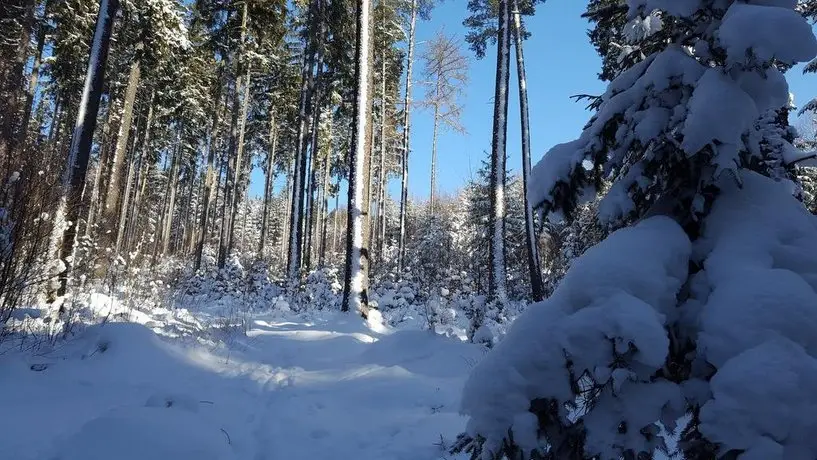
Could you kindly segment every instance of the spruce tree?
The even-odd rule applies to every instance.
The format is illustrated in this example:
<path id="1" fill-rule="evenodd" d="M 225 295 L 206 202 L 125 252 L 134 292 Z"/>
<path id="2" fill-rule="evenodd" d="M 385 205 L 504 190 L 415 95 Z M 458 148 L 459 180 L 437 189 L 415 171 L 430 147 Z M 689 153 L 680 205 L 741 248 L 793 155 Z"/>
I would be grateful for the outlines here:
<path id="1" fill-rule="evenodd" d="M 814 415 L 800 416 L 799 406 L 814 399 L 788 382 L 817 382 L 817 352 L 804 325 L 816 320 L 817 285 L 811 275 L 817 264 L 794 253 L 813 253 L 814 220 L 791 194 L 792 163 L 799 160 L 785 117 L 788 100 L 783 70 L 817 56 L 817 42 L 808 23 L 794 9 L 794 2 L 688 1 L 641 0 L 629 3 L 621 34 L 631 51 L 643 55 L 630 68 L 617 74 L 596 104 L 598 109 L 577 140 L 553 147 L 533 169 L 531 193 L 535 205 L 555 221 L 572 218 L 579 205 L 593 199 L 607 179 L 613 183 L 599 203 L 599 221 L 618 230 L 577 259 L 550 299 L 532 307 L 518 320 L 503 342 L 477 366 L 465 387 L 462 409 L 471 419 L 455 450 L 468 450 L 474 458 L 560 459 L 565 458 L 650 458 L 667 447 L 660 428 L 672 430 L 682 421 L 678 451 L 686 458 L 810 458 L 817 455 L 817 446 L 809 434 L 817 424 Z M 788 244 L 794 252 L 780 252 Z"/>

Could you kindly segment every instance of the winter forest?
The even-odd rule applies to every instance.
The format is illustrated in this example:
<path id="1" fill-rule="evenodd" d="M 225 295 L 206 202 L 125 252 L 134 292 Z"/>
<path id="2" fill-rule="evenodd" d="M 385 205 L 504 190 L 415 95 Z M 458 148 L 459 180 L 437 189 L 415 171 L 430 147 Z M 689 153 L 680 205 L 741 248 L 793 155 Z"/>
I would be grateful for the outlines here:
<path id="1" fill-rule="evenodd" d="M 259 460 L 332 458 L 368 460 L 649 460 L 816 460 L 817 456 L 817 79 L 817 0 L 587 0 L 574 16 L 580 43 L 550 43 L 548 47 L 591 50 L 595 67 L 550 60 L 531 41 L 544 32 L 536 19 L 566 11 L 565 0 L 7 0 L 0 1 L 0 408 L 0 460 Z M 543 138 L 543 126 L 571 117 L 538 92 L 557 80 L 581 79 L 598 84 L 558 98 L 579 107 L 580 120 L 562 143 Z M 471 135 L 474 91 L 492 110 L 480 120 L 488 144 L 466 144 L 473 165 L 451 160 L 452 145 Z M 793 93 L 794 80 L 816 89 L 811 94 Z"/>

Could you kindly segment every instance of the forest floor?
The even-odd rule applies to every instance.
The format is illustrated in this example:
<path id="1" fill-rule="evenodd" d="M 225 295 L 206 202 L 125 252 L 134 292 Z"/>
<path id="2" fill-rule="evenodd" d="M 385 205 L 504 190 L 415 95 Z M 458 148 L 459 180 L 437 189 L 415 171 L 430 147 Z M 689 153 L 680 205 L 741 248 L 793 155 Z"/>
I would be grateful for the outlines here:
<path id="1" fill-rule="evenodd" d="M 482 347 L 415 328 L 395 330 L 376 320 L 365 322 L 355 315 L 329 312 L 306 315 L 263 313 L 247 314 L 237 322 L 211 316 L 205 308 L 195 312 L 184 310 L 127 311 L 106 296 L 95 295 L 89 305 L 115 320 L 88 328 L 46 353 L 6 349 L 0 356 L 0 458 L 18 460 L 256 460 L 336 458 L 353 460 L 446 459 L 445 448 L 464 427 L 465 419 L 458 414 L 460 393 L 466 377 L 485 351 Z"/>

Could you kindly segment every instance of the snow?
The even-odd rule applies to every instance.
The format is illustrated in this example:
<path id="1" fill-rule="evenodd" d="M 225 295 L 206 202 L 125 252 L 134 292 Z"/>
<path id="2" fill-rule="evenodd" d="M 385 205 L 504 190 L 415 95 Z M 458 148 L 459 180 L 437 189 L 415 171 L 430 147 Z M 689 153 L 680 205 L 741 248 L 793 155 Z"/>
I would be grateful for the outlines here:
<path id="1" fill-rule="evenodd" d="M 212 323 L 205 305 L 200 311 L 133 313 L 130 322 L 111 322 L 91 327 L 43 356 L 10 351 L 0 355 L 0 405 L 7 416 L 0 421 L 0 458 L 23 460 L 137 460 L 225 460 L 299 458 L 320 458 L 331 452 L 337 458 L 372 459 L 440 459 L 439 442 L 453 439 L 464 427 L 465 419 L 456 412 L 461 389 L 471 365 L 482 357 L 483 347 L 417 330 L 397 330 L 380 324 L 374 331 L 356 315 L 325 311 L 306 316 L 266 310 L 250 316 L 248 331 L 224 342 L 193 340 L 191 336 L 173 338 L 174 322 L 197 325 Z M 95 295 L 89 309 L 124 313 L 121 305 L 104 296 Z M 110 320 L 127 320 L 123 315 L 111 315 Z"/>
<path id="2" fill-rule="evenodd" d="M 701 305 L 698 356 L 718 369 L 711 381 L 712 398 L 701 408 L 702 433 L 728 449 L 748 449 L 749 458 L 814 458 L 817 453 L 817 443 L 811 434 L 817 426 L 817 403 L 812 390 L 817 383 L 817 345 L 813 332 L 817 326 L 817 272 L 817 219 L 792 197 L 788 185 L 750 172 L 743 172 L 740 189 L 733 181 L 722 185 L 722 196 L 717 200 L 708 219 L 703 238 L 696 243 L 696 251 L 705 255 L 705 279 L 693 295 Z"/>
<path id="3" fill-rule="evenodd" d="M 644 421 L 644 414 L 660 414 L 667 404 L 677 402 L 681 390 L 668 382 L 650 389 L 659 393 L 645 399 L 639 383 L 649 382 L 650 375 L 664 364 L 669 344 L 664 326 L 668 313 L 675 304 L 675 297 L 685 279 L 691 246 L 682 229 L 669 218 L 657 216 L 611 234 L 605 241 L 590 249 L 573 264 L 560 285 L 548 300 L 532 306 L 515 322 L 505 339 L 477 365 L 466 384 L 463 395 L 462 410 L 469 417 L 468 432 L 486 437 L 486 450 L 496 450 L 510 428 L 520 433 L 520 439 L 537 439 L 535 432 L 523 433 L 519 422 L 528 413 L 531 400 L 553 398 L 561 405 L 575 400 L 565 359 L 570 358 L 572 375 L 579 376 L 586 372 L 603 382 L 614 379 L 617 390 L 603 396 L 600 404 L 608 404 L 639 429 L 655 422 L 658 417 Z M 588 422 L 588 444 L 607 459 L 608 449 L 619 442 L 634 444 L 636 439 L 619 439 L 612 443 L 606 436 L 621 437 L 617 429 L 609 430 L 613 420 L 616 426 L 623 419 L 614 416 L 606 420 L 591 418 Z M 616 360 L 628 360 L 627 371 L 623 372 Z"/>
<path id="4" fill-rule="evenodd" d="M 750 4 L 736 2 L 731 5 L 720 26 L 718 37 L 727 54 L 727 65 L 745 62 L 750 50 L 754 59 L 764 62 L 774 59 L 791 64 L 810 61 L 817 53 L 817 41 L 810 26 L 800 15 L 784 2 L 754 2 Z"/>
<path id="5" fill-rule="evenodd" d="M 793 342 L 783 339 L 769 341 L 748 350 L 728 362 L 713 378 L 711 384 L 714 398 L 701 409 L 702 432 L 711 436 L 712 440 L 734 449 L 747 449 L 749 458 L 777 459 L 809 459 L 817 457 L 817 440 L 813 437 L 817 426 L 817 397 L 813 390 L 817 384 L 817 360 Z"/>
<path id="6" fill-rule="evenodd" d="M 742 145 L 741 135 L 750 128 L 759 115 L 758 111 L 751 97 L 745 92 L 730 78 L 717 69 L 708 69 L 700 79 L 689 102 L 687 119 L 683 129 L 684 139 L 681 146 L 688 155 L 695 155 L 707 145 L 717 142 L 731 146 L 733 150 Z M 736 158 L 732 158 L 732 169 L 737 167 Z M 727 166 L 723 160 L 718 166 L 722 168 Z M 718 146 L 719 152 L 724 147 Z"/>

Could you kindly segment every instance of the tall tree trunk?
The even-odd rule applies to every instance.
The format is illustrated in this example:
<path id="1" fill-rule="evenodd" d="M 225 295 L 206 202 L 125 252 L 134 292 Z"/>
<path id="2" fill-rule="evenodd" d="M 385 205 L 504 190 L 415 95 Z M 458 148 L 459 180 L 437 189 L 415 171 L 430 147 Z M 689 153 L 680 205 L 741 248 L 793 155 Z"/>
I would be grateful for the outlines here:
<path id="1" fill-rule="evenodd" d="M 178 234 L 173 251 L 175 253 L 187 254 L 188 243 L 191 233 L 194 231 L 192 223 L 194 214 L 190 212 L 192 206 L 197 174 L 197 166 L 198 162 L 196 158 L 192 157 L 189 163 L 188 168 L 187 180 L 188 184 L 188 192 L 186 193 L 185 200 L 182 211 L 182 215 L 184 219 L 184 231 Z"/>
<path id="2" fill-rule="evenodd" d="M 125 183 L 125 188 L 121 200 L 121 206 L 119 210 L 119 215 L 116 221 L 116 231 L 114 243 L 115 254 L 119 255 L 122 245 L 122 243 L 127 223 L 127 219 L 134 178 L 138 167 L 138 161 L 137 156 L 138 148 L 137 141 L 139 137 L 139 118 L 134 128 L 131 150 L 127 167 L 127 175 Z M 152 107 L 148 108 L 149 115 L 152 115 Z M 141 121 L 145 122 L 144 115 Z"/>
<path id="3" fill-rule="evenodd" d="M 291 238 L 290 236 L 292 217 L 292 209 L 293 189 L 294 178 L 293 180 L 296 159 L 294 157 L 287 168 L 287 179 L 285 189 L 285 195 L 287 200 L 285 210 L 286 208 L 285 221 L 282 232 L 281 247 L 281 254 L 287 254 L 287 250 L 289 246 Z"/>
<path id="4" fill-rule="evenodd" d="M 521 21 L 521 14 L 518 4 L 518 0 L 512 0 L 514 39 L 516 55 L 521 122 L 521 129 L 523 192 L 524 207 L 526 228 L 527 256 L 532 295 L 533 301 L 540 301 L 544 299 L 544 286 L 534 226 L 534 216 L 528 193 L 528 186 L 530 178 L 531 164 L 529 116 L 528 100 Z"/>
<path id="5" fill-rule="evenodd" d="M 203 255 L 204 244 L 208 233 L 207 228 L 208 220 L 210 216 L 211 200 L 215 183 L 215 171 L 214 169 L 216 146 L 218 134 L 219 118 L 221 113 L 221 97 L 222 93 L 221 74 L 219 71 L 219 77 L 216 84 L 217 87 L 212 120 L 206 146 L 207 154 L 207 163 L 204 181 L 204 189 L 201 199 L 201 217 L 199 231 L 194 260 L 194 271 L 198 271 L 201 267 Z"/>
<path id="6" fill-rule="evenodd" d="M 322 209 L 321 230 L 319 258 L 319 267 L 325 267 L 325 261 L 327 241 L 326 242 L 327 232 L 328 210 L 328 190 L 331 165 L 330 152 L 328 149 L 324 161 L 322 191 Z"/>
<path id="7" fill-rule="evenodd" d="M 378 210 L 377 214 L 378 220 L 377 225 L 376 223 L 378 248 L 377 255 L 378 261 L 382 264 L 385 259 L 384 255 L 385 241 L 385 184 L 387 176 L 386 171 L 386 128 L 386 56 L 385 52 L 386 46 L 384 42 L 383 54 L 381 58 L 381 86 L 380 91 L 381 95 L 380 106 L 380 147 L 379 168 L 378 189 L 377 202 Z"/>
<path id="8" fill-rule="evenodd" d="M 369 250 L 369 263 L 371 267 L 373 260 L 371 251 L 374 246 L 373 238 L 376 233 L 372 227 L 376 221 L 371 216 L 377 210 L 373 210 L 372 200 L 374 177 L 373 159 L 376 152 L 376 148 L 374 128 L 374 104 L 370 110 L 370 123 L 371 139 L 368 145 L 369 149 L 366 158 L 366 184 L 364 188 L 366 192 L 364 199 L 367 204 L 366 212 L 368 225 L 365 234 L 367 235 L 366 246 Z M 370 92 L 372 100 L 374 96 L 374 81 Z M 370 72 L 374 69 L 370 68 Z M 372 79 L 374 80 L 374 74 Z"/>
<path id="9" fill-rule="evenodd" d="M 503 304 L 507 301 L 505 250 L 504 240 L 505 230 L 505 191 L 506 169 L 506 147 L 510 48 L 508 0 L 499 0 L 499 19 L 498 23 L 496 79 L 495 89 L 491 165 L 490 192 L 491 211 L 489 218 L 489 300 Z"/>
<path id="10" fill-rule="evenodd" d="M 214 211 L 218 208 L 219 198 L 221 197 L 222 206 L 221 207 L 221 216 L 216 212 L 213 213 L 213 217 L 210 224 L 211 225 L 210 234 L 220 238 L 221 228 L 223 225 L 224 202 L 223 191 L 227 186 L 226 181 L 227 162 L 226 153 L 218 157 L 219 165 L 217 168 L 217 173 L 215 179 L 215 190 L 213 202 Z M 222 186 L 222 177 L 226 178 Z"/>
<path id="11" fill-rule="evenodd" d="M 152 91 L 150 96 L 148 110 L 143 134 L 140 145 L 133 152 L 134 160 L 131 170 L 135 177 L 129 175 L 124 196 L 122 205 L 120 209 L 120 213 L 115 246 L 117 253 L 124 247 L 130 249 L 130 242 L 127 234 L 133 235 L 137 224 L 138 214 L 136 211 L 141 203 L 138 191 L 135 195 L 132 206 L 130 200 L 130 191 L 133 181 L 138 185 L 140 180 L 145 180 L 140 177 L 143 173 L 143 164 L 147 161 L 148 149 L 154 113 L 153 106 L 154 97 L 155 93 Z M 133 230 L 125 232 L 129 226 Z"/>
<path id="12" fill-rule="evenodd" d="M 230 248 L 230 239 L 234 228 L 233 221 L 236 198 L 238 183 L 236 179 L 240 174 L 241 163 L 238 157 L 239 141 L 239 111 L 244 108 L 241 104 L 241 96 L 244 86 L 244 77 L 249 78 L 249 73 L 244 74 L 241 70 L 242 66 L 243 51 L 248 18 L 248 7 L 247 2 L 243 2 L 239 48 L 234 59 L 236 74 L 236 79 L 232 104 L 229 141 L 227 156 L 227 171 L 222 209 L 222 223 L 219 241 L 218 262 L 218 268 L 224 268 Z"/>
<path id="13" fill-rule="evenodd" d="M 243 81 L 243 91 L 239 129 L 236 151 L 236 168 L 234 172 L 233 184 L 234 190 L 233 197 L 230 207 L 230 222 L 229 231 L 227 237 L 227 255 L 231 254 L 234 244 L 234 237 L 236 217 L 243 197 L 245 171 L 249 174 L 244 156 L 244 149 L 247 117 L 248 113 L 250 94 L 251 79 L 250 72 L 252 72 L 248 64 Z"/>
<path id="14" fill-rule="evenodd" d="M 340 174 L 337 179 L 336 184 L 337 193 L 335 196 L 335 203 L 333 225 L 332 247 L 332 251 L 333 255 L 337 254 L 340 244 L 339 239 L 340 225 L 339 221 L 340 215 L 339 201 L 341 176 L 340 178 Z"/>
<path id="15" fill-rule="evenodd" d="M 413 63 L 414 59 L 415 35 L 417 12 L 418 7 L 417 0 L 411 0 L 411 17 L 408 37 L 409 47 L 407 57 L 407 67 L 405 89 L 403 129 L 403 140 L 402 144 L 403 150 L 401 157 L 401 195 L 400 200 L 399 223 L 398 256 L 397 268 L 398 276 L 402 277 L 404 268 L 406 245 L 406 219 L 408 199 L 408 160 L 410 152 L 410 117 Z"/>
<path id="16" fill-rule="evenodd" d="M 130 68 L 123 106 L 123 112 L 115 147 L 111 168 L 108 177 L 109 177 L 103 210 L 103 214 L 106 228 L 110 229 L 114 226 L 119 215 L 119 206 L 121 194 L 120 184 L 131 127 L 133 117 L 134 105 L 141 75 L 140 61 L 137 55 Z M 136 48 L 138 54 L 143 46 L 140 42 Z"/>
<path id="17" fill-rule="evenodd" d="M 302 253 L 305 195 L 306 189 L 305 184 L 307 164 L 306 147 L 306 142 L 308 115 L 307 111 L 310 97 L 310 90 L 313 86 L 315 61 L 318 46 L 313 43 L 307 46 L 302 71 L 297 135 L 295 167 L 293 174 L 292 187 L 292 194 L 289 231 L 289 249 L 287 265 L 287 274 L 290 283 L 295 283 L 299 279 L 302 259 Z M 309 10 L 309 20 L 314 31 L 314 21 L 322 22 L 319 13 L 320 0 L 312 0 Z"/>
<path id="18" fill-rule="evenodd" d="M 183 155 L 183 148 L 182 143 L 184 127 L 180 125 L 177 137 L 177 146 L 173 154 L 167 184 L 167 205 L 165 208 L 165 216 L 163 219 L 163 228 L 161 232 L 161 250 L 160 255 L 164 256 L 168 254 L 169 247 L 171 236 L 174 211 L 175 211 L 175 201 L 178 184 L 178 174 L 179 164 Z"/>
<path id="19" fill-rule="evenodd" d="M 277 132 L 276 119 L 274 111 L 271 107 L 270 112 L 269 137 L 268 142 L 269 148 L 267 155 L 265 171 L 265 178 L 262 219 L 258 250 L 260 258 L 264 259 L 266 240 L 268 237 L 268 227 L 270 207 L 275 176 L 274 172 L 275 160 L 275 154 L 277 146 Z"/>
<path id="20" fill-rule="evenodd" d="M 436 186 L 437 152 L 437 144 L 439 120 L 439 105 L 435 102 L 434 107 L 432 140 L 431 170 L 430 179 L 430 190 L 429 211 L 432 216 L 434 213 L 436 193 L 437 184 Z M 439 95 L 439 84 L 438 86 L 437 92 Z"/>
<path id="21" fill-rule="evenodd" d="M 372 139 L 371 100 L 373 80 L 369 65 L 372 54 L 370 31 L 370 0 L 357 0 L 357 10 L 356 83 L 356 102 L 354 108 L 354 126 L 351 143 L 348 196 L 348 211 L 346 257 L 342 311 L 354 310 L 366 318 L 369 312 L 368 300 L 368 276 L 370 252 L 367 246 L 369 226 L 369 209 L 367 183 L 370 147 Z"/>
<path id="22" fill-rule="evenodd" d="M 119 111 L 113 95 L 109 93 L 108 100 L 107 111 L 102 129 L 102 135 L 99 144 L 97 163 L 89 204 L 86 227 L 86 233 L 93 231 L 105 199 L 106 185 L 106 181 L 109 180 L 108 174 L 111 151 L 111 147 L 107 144 L 114 121 Z"/>
<path id="23" fill-rule="evenodd" d="M 26 145 L 31 115 L 35 110 L 36 103 L 35 98 L 38 89 L 39 75 L 42 57 L 46 36 L 46 28 L 45 24 L 40 24 L 37 31 L 37 43 L 33 61 L 32 70 L 29 79 L 29 84 L 24 107 L 24 112 L 20 122 L 21 123 L 17 142 L 17 153 L 22 152 Z M 48 9 L 48 2 L 46 2 L 44 8 Z"/>
<path id="24" fill-rule="evenodd" d="M 15 48 L 12 56 L 3 56 L 0 60 L 0 93 L 4 99 L 0 102 L 3 114 L 0 118 L 0 156 L 4 161 L 3 178 L 16 169 L 19 164 L 16 153 L 21 127 L 29 121 L 20 118 L 22 106 L 25 99 L 24 74 L 29 55 L 30 38 L 32 29 L 35 23 L 35 0 L 22 0 L 14 1 L 4 0 L 0 5 L 0 22 L 11 25 L 9 35 L 16 34 L 16 39 L 8 35 L 1 38 L 7 42 L 2 44 L 4 49 Z M 11 31 L 15 24 L 19 26 L 18 30 Z"/>
<path id="25" fill-rule="evenodd" d="M 309 162 L 310 166 L 308 183 L 307 188 L 307 203 L 305 209 L 305 225 L 304 232 L 305 240 L 303 250 L 303 266 L 308 272 L 312 267 L 312 252 L 313 236 L 315 224 L 315 216 L 314 207 L 319 158 L 319 124 L 322 107 L 321 100 L 321 86 L 320 81 L 322 74 L 322 64 L 323 60 L 321 51 L 319 52 L 317 69 L 316 83 L 313 94 L 312 122 L 310 148 L 310 157 Z"/>
<path id="26" fill-rule="evenodd" d="M 59 257 L 63 265 L 58 276 L 58 286 L 55 294 L 49 299 L 53 302 L 66 295 L 69 277 L 75 260 L 74 253 L 78 221 L 81 215 L 82 194 L 85 182 L 101 95 L 113 23 L 119 6 L 119 0 L 101 0 L 100 6 L 89 58 L 83 91 L 66 165 L 62 180 L 63 191 L 60 206 L 55 219 L 56 231 L 62 230 L 62 237 L 59 246 Z M 63 311 L 62 304 L 59 312 Z"/>

